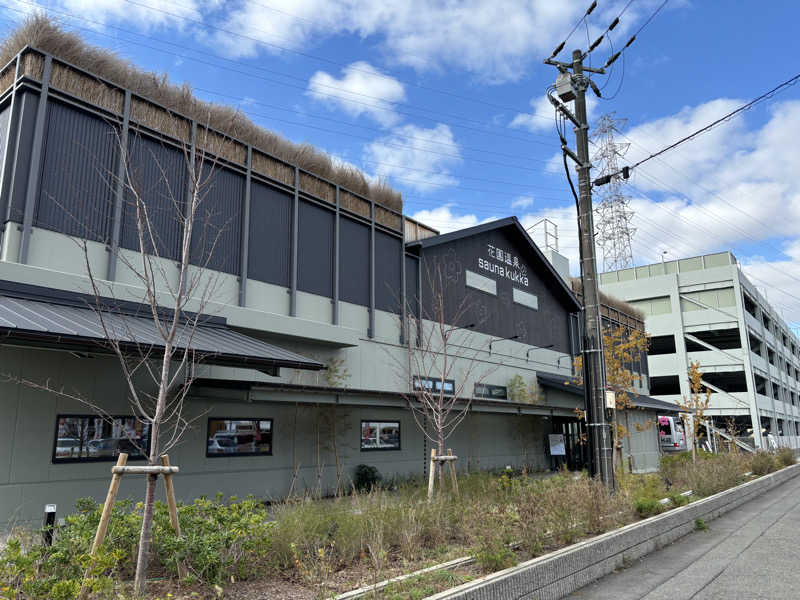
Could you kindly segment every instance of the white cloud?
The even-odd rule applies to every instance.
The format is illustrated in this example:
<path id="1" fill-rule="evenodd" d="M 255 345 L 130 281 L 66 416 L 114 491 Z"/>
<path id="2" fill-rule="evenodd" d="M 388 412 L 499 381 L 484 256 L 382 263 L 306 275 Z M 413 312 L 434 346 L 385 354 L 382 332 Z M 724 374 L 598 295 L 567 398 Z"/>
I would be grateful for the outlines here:
<path id="1" fill-rule="evenodd" d="M 524 195 L 516 198 L 511 202 L 511 209 L 523 209 L 528 208 L 532 206 L 534 202 L 533 196 L 528 196 Z"/>
<path id="2" fill-rule="evenodd" d="M 474 214 L 456 214 L 452 209 L 457 205 L 454 203 L 450 203 L 431 209 L 427 209 L 421 210 L 413 214 L 412 218 L 437 230 L 441 233 L 445 233 L 474 226 L 489 221 L 495 220 L 498 217 L 492 217 L 481 219 Z"/>
<path id="3" fill-rule="evenodd" d="M 450 168 L 461 162 L 460 150 L 448 125 L 438 124 L 429 130 L 412 124 L 407 124 L 393 129 L 391 133 L 366 145 L 364 151 L 364 162 L 375 165 L 375 173 L 380 177 L 395 178 L 405 187 L 410 187 L 424 192 L 443 187 L 457 184 L 457 179 L 450 173 Z"/>
<path id="4" fill-rule="evenodd" d="M 555 109 L 545 94 L 531 99 L 530 104 L 533 110 L 529 113 L 518 113 L 509 124 L 509 127 L 516 128 L 525 129 L 534 133 L 552 132 L 555 137 Z M 586 95 L 587 112 L 587 116 L 590 123 L 595 119 L 598 105 L 598 100 L 592 95 Z M 570 110 L 574 112 L 574 102 L 566 103 Z"/>
<path id="5" fill-rule="evenodd" d="M 538 96 L 531 99 L 530 105 L 533 110 L 528 113 L 518 113 L 507 126 L 517 129 L 526 129 L 534 133 L 540 133 L 550 131 L 555 135 L 556 128 L 555 121 L 555 109 L 546 96 Z M 595 119 L 597 111 L 597 98 L 588 94 L 586 97 L 586 113 L 590 123 Z M 575 102 L 568 102 L 567 105 L 571 111 L 575 111 Z"/>
<path id="6" fill-rule="evenodd" d="M 232 57 L 254 57 L 261 51 L 282 52 L 278 46 L 295 50 L 307 47 L 334 35 L 355 34 L 379 45 L 391 62 L 423 71 L 457 68 L 470 72 L 487 81 L 498 82 L 519 79 L 532 59 L 537 62 L 557 45 L 586 8 L 578 2 L 498 0 L 491 2 L 468 0 L 461 2 L 410 0 L 403 2 L 386 2 L 382 0 L 272 0 L 268 6 L 261 3 L 241 3 L 223 17 L 219 26 L 226 31 L 214 33 L 213 45 Z M 618 35 L 623 35 L 649 11 L 656 0 L 646 0 L 639 6 L 632 6 L 617 28 Z M 622 7 L 624 0 L 619 0 L 595 10 L 591 28 L 593 36 L 599 33 L 595 24 L 608 23 Z M 570 42 L 581 45 L 577 37 Z"/>
<path id="7" fill-rule="evenodd" d="M 193 25 L 187 19 L 198 21 L 203 20 L 203 12 L 210 5 L 205 1 L 187 0 L 177 3 L 164 0 L 137 0 L 136 4 L 114 0 L 57 0 L 53 2 L 20 2 L 12 1 L 13 10 L 9 11 L 15 21 L 20 18 L 20 12 L 27 13 L 43 10 L 53 9 L 53 16 L 66 21 L 70 21 L 69 15 L 74 14 L 76 23 L 83 27 L 103 27 L 110 22 L 131 24 L 138 29 L 147 31 L 160 28 L 170 28 L 182 30 Z"/>
<path id="8" fill-rule="evenodd" d="M 400 119 L 391 104 L 405 100 L 405 91 L 403 85 L 392 77 L 384 74 L 365 61 L 358 61 L 342 69 L 342 77 L 338 79 L 324 71 L 317 71 L 309 80 L 307 94 L 316 100 L 329 103 L 356 117 L 366 115 L 386 127 L 396 124 Z"/>
<path id="9" fill-rule="evenodd" d="M 623 187 L 634 213 L 633 255 L 637 265 L 658 262 L 664 250 L 668 260 L 732 249 L 755 285 L 766 289 L 769 300 L 783 312 L 790 323 L 800 323 L 800 193 L 800 154 L 786 151 L 800 138 L 800 100 L 775 103 L 768 111 L 766 124 L 754 128 L 741 118 L 725 123 L 633 171 L 630 185 Z M 741 103 L 735 100 L 719 99 L 693 107 L 686 107 L 674 115 L 635 126 L 623 134 L 634 142 L 621 164 L 630 164 L 718 118 Z M 560 251 L 571 259 L 573 272 L 577 271 L 577 233 L 575 209 L 571 205 L 552 209 L 543 209 L 521 218 L 529 226 L 545 216 L 558 223 Z M 623 143 L 628 140 L 620 136 L 616 141 Z"/>

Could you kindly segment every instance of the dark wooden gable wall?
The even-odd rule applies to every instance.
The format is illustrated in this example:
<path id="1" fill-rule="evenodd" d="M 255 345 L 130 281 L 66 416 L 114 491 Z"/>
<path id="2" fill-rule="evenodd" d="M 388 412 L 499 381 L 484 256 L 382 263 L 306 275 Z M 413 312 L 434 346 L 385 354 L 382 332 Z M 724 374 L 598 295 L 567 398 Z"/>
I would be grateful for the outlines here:
<path id="1" fill-rule="evenodd" d="M 517 341 L 536 346 L 553 346 L 554 350 L 569 353 L 571 349 L 569 318 L 571 308 L 565 300 L 563 291 L 554 274 L 536 259 L 529 245 L 512 226 L 481 233 L 422 249 L 423 304 L 426 318 L 434 314 L 434 283 L 437 271 L 442 273 L 445 320 L 457 327 L 475 323 L 475 331 L 502 338 L 518 335 Z M 493 295 L 466 286 L 467 270 L 495 281 L 497 294 Z M 538 310 L 515 302 L 513 298 L 514 287 L 537 297 Z M 466 298 L 467 310 L 460 322 L 453 322 L 462 303 Z M 499 342 L 493 349 L 499 352 L 506 352 Z M 506 257 L 507 253 L 511 255 L 509 266 Z M 502 252 L 502 263 L 497 251 Z"/>

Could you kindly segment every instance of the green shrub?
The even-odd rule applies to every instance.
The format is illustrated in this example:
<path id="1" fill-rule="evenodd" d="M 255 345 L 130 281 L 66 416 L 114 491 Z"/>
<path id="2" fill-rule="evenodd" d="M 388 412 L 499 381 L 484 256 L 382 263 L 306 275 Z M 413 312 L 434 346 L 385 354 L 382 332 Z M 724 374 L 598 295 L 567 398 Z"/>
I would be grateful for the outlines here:
<path id="1" fill-rule="evenodd" d="M 377 468 L 373 466 L 364 464 L 360 464 L 355 468 L 354 485 L 357 491 L 368 491 L 380 484 L 382 477 Z"/>
<path id="2" fill-rule="evenodd" d="M 490 573 L 502 570 L 508 568 L 517 564 L 517 558 L 514 552 L 510 549 L 508 545 L 495 538 L 490 538 L 481 542 L 474 554 L 474 557 L 478 566 L 485 572 Z"/>
<path id="3" fill-rule="evenodd" d="M 645 518 L 659 514 L 668 508 L 657 500 L 648 498 L 640 498 L 634 501 L 634 508 L 636 512 L 640 517 Z"/>
<path id="4" fill-rule="evenodd" d="M 783 467 L 788 466 L 795 464 L 795 456 L 794 451 L 790 448 L 782 448 L 777 452 L 776 457 L 779 465 Z"/>
<path id="5" fill-rule="evenodd" d="M 686 496 L 679 492 L 672 492 L 667 496 L 670 500 L 673 506 L 677 507 L 682 506 L 688 504 L 690 500 L 688 496 Z"/>
<path id="6" fill-rule="evenodd" d="M 777 470 L 778 466 L 775 456 L 765 451 L 758 451 L 750 457 L 750 469 L 752 473 L 758 476 L 762 476 Z"/>

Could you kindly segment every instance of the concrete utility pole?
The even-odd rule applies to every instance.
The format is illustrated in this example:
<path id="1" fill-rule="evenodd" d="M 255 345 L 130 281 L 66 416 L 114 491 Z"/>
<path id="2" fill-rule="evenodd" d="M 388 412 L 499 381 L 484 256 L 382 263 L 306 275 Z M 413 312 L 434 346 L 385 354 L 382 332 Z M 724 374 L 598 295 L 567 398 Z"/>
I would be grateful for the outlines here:
<path id="1" fill-rule="evenodd" d="M 605 405 L 606 382 L 602 341 L 602 327 L 595 251 L 592 196 L 591 191 L 589 145 L 586 105 L 586 90 L 590 85 L 599 96 L 596 86 L 584 75 L 584 71 L 604 73 L 603 69 L 585 68 L 583 64 L 584 53 L 580 50 L 573 50 L 572 63 L 564 63 L 548 58 L 545 63 L 557 67 L 560 73 L 556 82 L 555 91 L 561 101 L 548 94 L 556 109 L 573 123 L 576 139 L 577 154 L 572 152 L 562 137 L 562 151 L 577 164 L 579 184 L 578 213 L 581 275 L 584 306 L 583 351 L 583 361 L 586 419 L 588 428 L 592 461 L 592 475 L 599 477 L 608 490 L 614 490 L 613 458 L 613 443 Z M 574 99 L 574 116 L 564 103 Z"/>

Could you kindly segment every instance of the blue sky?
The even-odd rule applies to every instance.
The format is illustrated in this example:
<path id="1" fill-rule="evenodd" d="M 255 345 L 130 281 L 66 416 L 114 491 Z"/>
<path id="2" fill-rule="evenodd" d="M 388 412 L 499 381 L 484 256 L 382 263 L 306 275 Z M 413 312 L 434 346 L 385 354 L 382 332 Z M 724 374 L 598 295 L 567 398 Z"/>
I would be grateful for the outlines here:
<path id="1" fill-rule="evenodd" d="M 246 3 L 209 0 L 57 0 L 38 4 L 32 0 L 0 0 L 3 27 L 8 29 L 38 6 L 94 43 L 108 47 L 145 69 L 167 73 L 175 83 L 188 82 L 200 98 L 237 106 L 259 124 L 300 142 L 309 142 L 377 177 L 385 177 L 403 193 L 406 213 L 444 231 L 515 213 L 528 226 L 547 216 L 559 225 L 559 246 L 577 268 L 575 212 L 560 162 L 552 112 L 543 95 L 557 73 L 541 62 L 578 21 L 590 2 L 574 0 L 463 2 L 344 0 L 260 0 Z M 748 274 L 793 325 L 800 323 L 800 164 L 800 86 L 795 86 L 680 148 L 640 167 L 625 190 L 635 211 L 633 252 L 636 265 L 674 258 L 732 249 Z M 594 78 L 613 99 L 591 102 L 591 118 L 610 112 L 628 120 L 621 141 L 631 143 L 626 159 L 633 161 L 677 139 L 796 74 L 800 38 L 795 34 L 800 8 L 795 1 L 669 1 L 617 63 L 612 76 Z M 629 2 L 598 0 L 597 9 L 576 29 L 561 57 L 586 44 L 596 36 Z M 611 38 L 618 47 L 656 10 L 663 0 L 631 0 Z M 611 54 L 606 42 L 591 55 L 596 66 Z"/>

